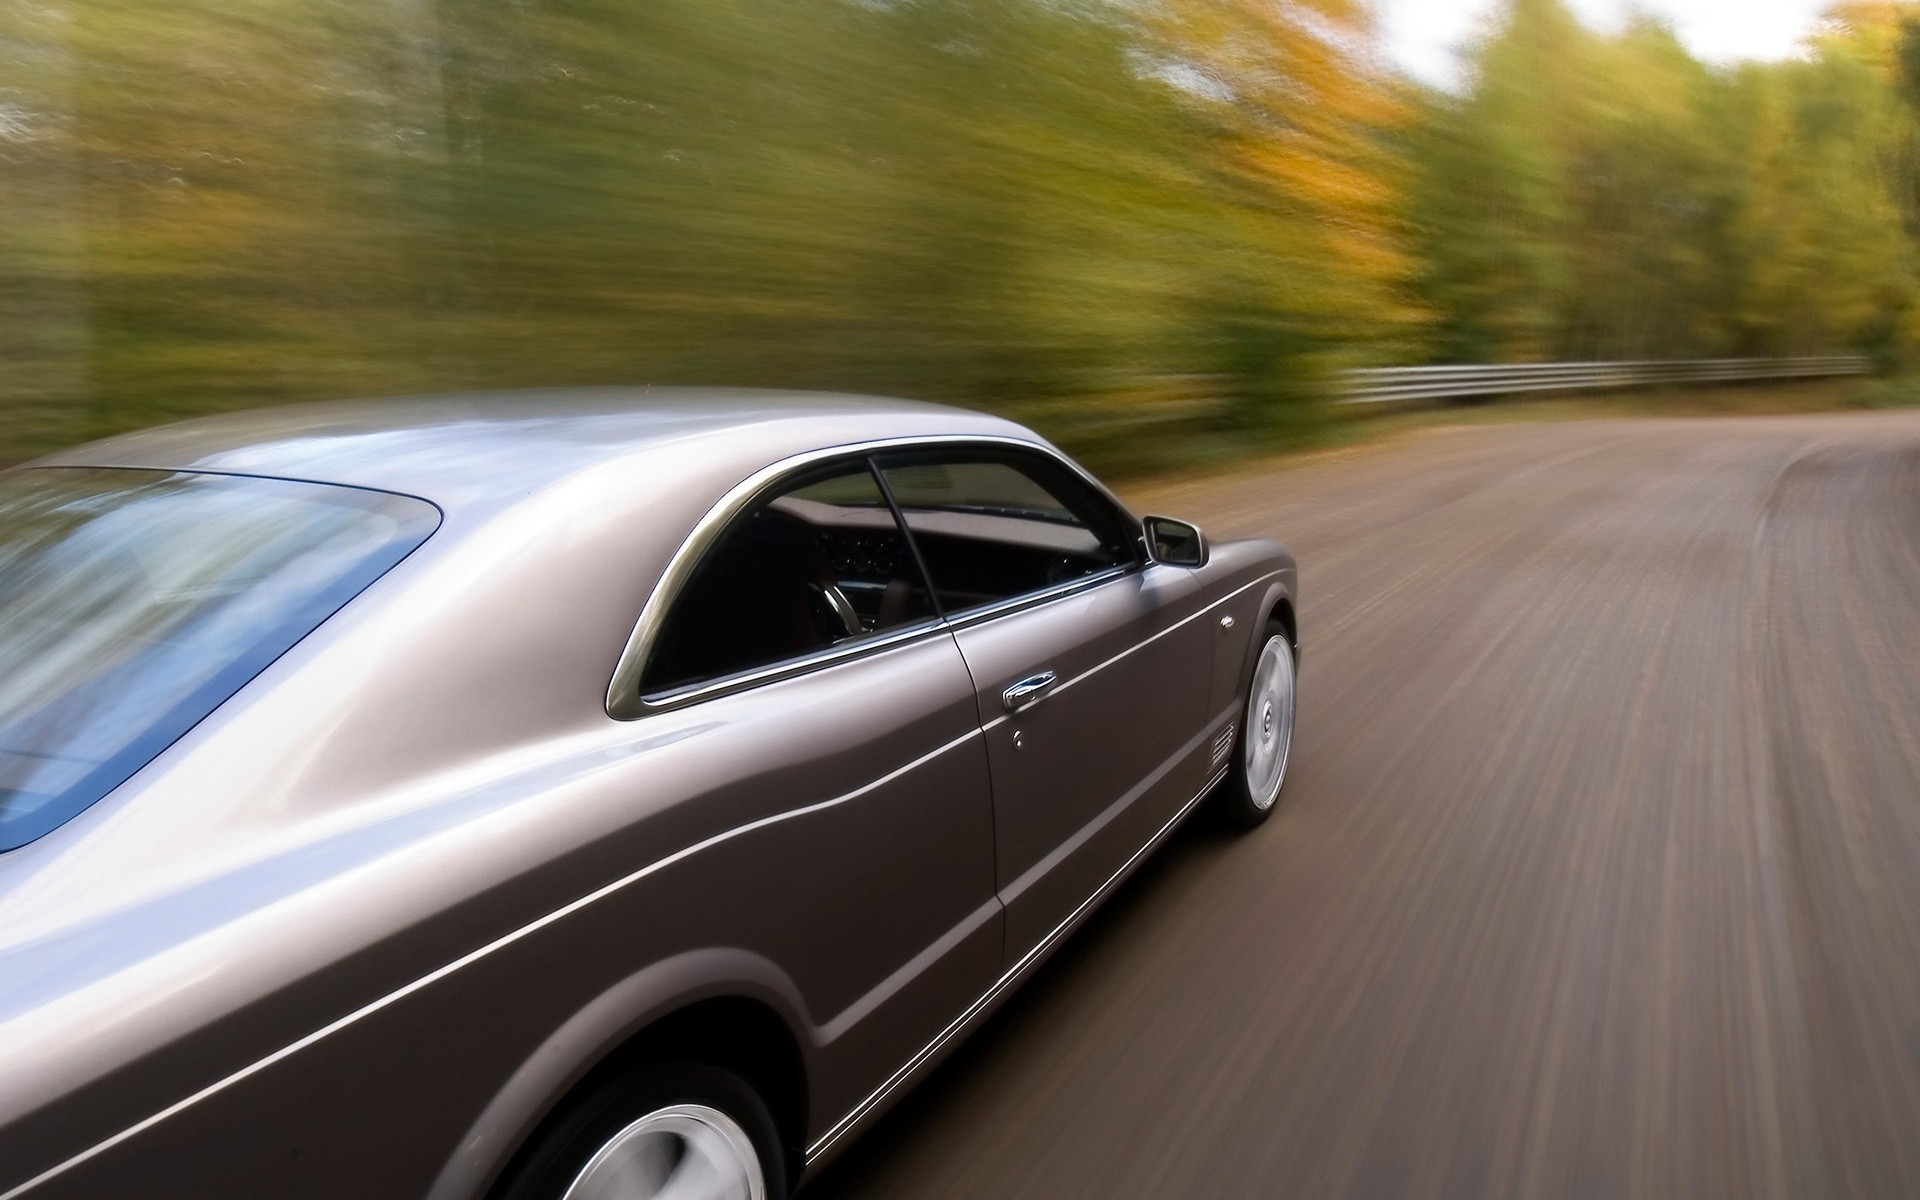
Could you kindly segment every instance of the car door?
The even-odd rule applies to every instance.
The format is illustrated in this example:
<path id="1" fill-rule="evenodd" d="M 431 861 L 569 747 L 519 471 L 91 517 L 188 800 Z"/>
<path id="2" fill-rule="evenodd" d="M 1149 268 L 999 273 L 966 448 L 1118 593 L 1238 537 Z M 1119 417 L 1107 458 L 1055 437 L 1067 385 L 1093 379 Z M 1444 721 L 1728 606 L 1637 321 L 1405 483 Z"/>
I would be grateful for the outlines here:
<path id="1" fill-rule="evenodd" d="M 1183 807 L 1203 781 L 1207 748 L 1201 743 L 1212 652 L 1203 622 L 1195 619 L 1200 593 L 1192 572 L 1145 563 L 1133 519 L 1068 465 L 1038 451 L 980 446 L 922 449 L 879 456 L 880 471 L 911 533 L 973 679 L 992 777 L 997 886 L 1006 911 L 1007 961 L 1018 962 L 1083 907 Z"/>
<path id="2" fill-rule="evenodd" d="M 651 797 L 687 796 L 691 814 L 718 828 L 757 830 L 706 851 L 690 891 L 658 905 L 671 919 L 648 923 L 649 958 L 662 959 L 701 946 L 737 946 L 778 962 L 802 991 L 819 1047 L 821 1117 L 849 1108 L 990 986 L 1001 970 L 1001 912 L 995 893 L 989 783 L 970 677 L 866 460 L 858 455 L 783 479 L 746 505 L 702 553 L 646 641 L 631 707 L 637 740 L 648 744 L 646 782 Z"/>

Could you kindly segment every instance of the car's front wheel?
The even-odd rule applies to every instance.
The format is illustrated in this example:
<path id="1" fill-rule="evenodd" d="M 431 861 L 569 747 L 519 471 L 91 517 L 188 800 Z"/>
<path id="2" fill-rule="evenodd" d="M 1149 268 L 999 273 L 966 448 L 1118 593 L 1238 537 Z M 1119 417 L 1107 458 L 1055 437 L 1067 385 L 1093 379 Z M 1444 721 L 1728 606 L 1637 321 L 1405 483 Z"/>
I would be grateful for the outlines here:
<path id="1" fill-rule="evenodd" d="M 545 1134 L 500 1193 L 502 1200 L 786 1200 L 785 1172 L 776 1126 L 764 1102 L 745 1081 L 725 1070 L 691 1063 L 649 1067 L 601 1086 L 572 1106 Z"/>
<path id="2" fill-rule="evenodd" d="M 1275 621 L 1267 626 L 1254 663 L 1232 769 L 1217 799 L 1217 810 L 1229 824 L 1248 829 L 1265 821 L 1276 806 L 1287 776 L 1296 715 L 1296 658 L 1284 627 Z"/>

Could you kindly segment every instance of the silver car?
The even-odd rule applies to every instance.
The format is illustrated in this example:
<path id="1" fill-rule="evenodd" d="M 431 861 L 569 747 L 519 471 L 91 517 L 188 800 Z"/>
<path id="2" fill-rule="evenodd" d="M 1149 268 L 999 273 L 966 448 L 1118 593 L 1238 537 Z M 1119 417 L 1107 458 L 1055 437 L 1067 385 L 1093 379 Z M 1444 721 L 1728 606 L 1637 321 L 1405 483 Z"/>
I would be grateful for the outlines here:
<path id="1" fill-rule="evenodd" d="M 943 407 L 841 396 L 653 390 L 314 406 L 208 419 L 91 445 L 0 475 L 0 1198 L 783 1197 L 956 1045 L 1199 803 L 1243 827 L 1265 819 L 1282 789 L 1294 722 L 1296 564 L 1271 543 L 1209 544 L 1191 524 L 1134 516 L 1086 472 L 1018 424 Z"/>

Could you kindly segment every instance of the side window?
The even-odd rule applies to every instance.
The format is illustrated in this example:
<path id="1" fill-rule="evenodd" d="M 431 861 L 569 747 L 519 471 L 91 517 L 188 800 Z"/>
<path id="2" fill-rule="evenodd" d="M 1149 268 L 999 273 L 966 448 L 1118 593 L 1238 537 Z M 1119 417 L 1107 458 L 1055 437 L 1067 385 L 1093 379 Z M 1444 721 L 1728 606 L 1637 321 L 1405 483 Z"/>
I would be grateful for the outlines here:
<path id="1" fill-rule="evenodd" d="M 932 618 L 936 610 L 911 551 L 868 465 L 844 464 L 799 479 L 737 519 L 722 533 L 673 602 L 651 650 L 641 683 L 642 694 L 653 694 L 764 667 Z"/>
<path id="2" fill-rule="evenodd" d="M 882 456 L 877 463 L 923 557 L 940 605 L 950 616 L 1137 562 L 1132 523 L 1108 500 L 1064 468 L 1045 459 L 1013 453 L 935 451 Z"/>

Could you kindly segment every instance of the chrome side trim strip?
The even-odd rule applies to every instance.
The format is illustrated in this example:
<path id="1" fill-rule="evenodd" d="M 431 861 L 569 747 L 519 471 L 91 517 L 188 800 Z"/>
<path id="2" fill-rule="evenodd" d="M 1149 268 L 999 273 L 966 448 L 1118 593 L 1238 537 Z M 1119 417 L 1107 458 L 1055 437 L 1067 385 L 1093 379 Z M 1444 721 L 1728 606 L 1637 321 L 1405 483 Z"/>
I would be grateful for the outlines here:
<path id="1" fill-rule="evenodd" d="M 809 1168 L 921 1069 L 953 1039 L 963 1033 L 1052 950 L 1084 917 L 1134 870 L 1227 775 L 1223 767 L 1117 870 L 947 1027 L 805 1150 Z M 1216 715 L 1208 730 L 1222 718 Z"/>
<path id="2" fill-rule="evenodd" d="M 835 1016 L 815 1028 L 819 1045 L 830 1045 L 879 1009 L 970 937 L 977 933 L 1004 910 L 998 895 L 992 895 L 951 929 L 927 946 Z"/>
<path id="3" fill-rule="evenodd" d="M 14 1200 L 35 1188 L 133 1138 L 185 1110 L 465 968 L 665 868 L 739 836 L 851 802 L 982 736 L 982 731 L 977 727 L 842 796 L 772 815 L 729 829 L 646 865 L 485 944 L 179 1100 L 84 1151 L 44 1171 L 0 1195 L 0 1200 Z"/>
<path id="4" fill-rule="evenodd" d="M 1002 903 L 1010 908 L 1018 903 L 1030 889 L 1050 875 L 1126 814 L 1138 807 L 1142 799 L 1164 785 L 1174 772 L 1196 757 L 1211 735 L 1216 718 L 1110 803 L 1018 876 L 1001 885 L 998 894 Z"/>

